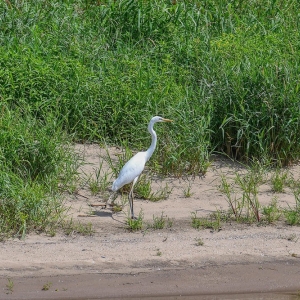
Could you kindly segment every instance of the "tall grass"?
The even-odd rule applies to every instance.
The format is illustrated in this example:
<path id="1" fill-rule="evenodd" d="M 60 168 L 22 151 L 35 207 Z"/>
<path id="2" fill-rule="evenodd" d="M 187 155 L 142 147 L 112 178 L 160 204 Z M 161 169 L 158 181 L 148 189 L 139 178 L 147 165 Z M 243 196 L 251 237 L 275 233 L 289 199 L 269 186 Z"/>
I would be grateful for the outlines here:
<path id="1" fill-rule="evenodd" d="M 2 109 L 0 124 L 0 214 L 0 239 L 5 238 L 7 234 L 14 235 L 23 236 L 28 232 L 33 230 L 38 231 L 49 230 L 57 225 L 61 220 L 64 210 L 59 194 L 63 189 L 67 189 L 76 174 L 77 166 L 76 159 L 70 146 L 70 138 L 60 132 L 59 127 L 55 125 L 55 121 L 48 118 L 46 124 L 30 117 L 22 117 L 20 112 L 16 110 L 10 111 L 3 105 L 0 105 Z"/>
<path id="2" fill-rule="evenodd" d="M 132 147 L 145 147 L 149 142 L 145 125 L 152 115 L 159 114 L 174 118 L 178 123 L 171 129 L 160 129 L 169 149 L 161 147 L 158 154 L 165 153 L 162 164 L 171 171 L 176 171 L 179 164 L 181 171 L 197 172 L 205 169 L 209 151 L 217 149 L 222 150 L 239 159 L 246 159 L 267 155 L 279 163 L 287 164 L 299 156 L 299 92 L 299 23 L 297 13 L 299 4 L 294 1 L 254 1 L 247 3 L 217 0 L 183 2 L 157 1 L 148 2 L 127 0 L 117 1 L 40 1 L 14 1 L 1 3 L 2 22 L 1 27 L 1 94 L 11 107 L 21 106 L 42 120 L 50 111 L 61 119 L 67 131 L 74 133 L 77 140 L 97 140 L 103 138 L 116 142 L 120 140 L 129 140 Z"/>
<path id="3" fill-rule="evenodd" d="M 300 157 L 299 98 L 299 2 L 290 0 L 284 1 L 275 0 L 242 2 L 237 0 L 173 1 L 95 0 L 39 1 L 11 0 L 0 2 L 0 96 L 8 114 L 18 112 L 21 122 L 35 123 L 47 127 L 48 120 L 55 120 L 60 126 L 54 126 L 51 136 L 55 142 L 55 136 L 65 132 L 75 141 L 104 141 L 117 144 L 128 143 L 131 149 L 145 149 L 150 143 L 150 138 L 145 126 L 153 115 L 161 115 L 175 120 L 174 125 L 157 127 L 159 145 L 151 162 L 153 168 L 165 174 L 172 173 L 179 176 L 187 172 L 194 174 L 207 172 L 209 154 L 213 151 L 222 151 L 239 160 L 266 159 L 280 165 L 286 165 Z M 46 174 L 56 174 L 51 166 L 43 166 L 43 159 L 16 167 L 13 174 L 30 173 L 30 180 L 43 177 L 44 172 L 35 173 L 38 167 L 46 168 Z M 29 147 L 43 147 L 38 133 Z M 13 165 L 15 157 L 6 158 L 6 164 Z M 0 150 L 9 156 L 6 143 Z M 55 148 L 52 144 L 48 149 L 46 156 Z M 24 134 L 24 144 L 28 143 L 28 135 Z"/>

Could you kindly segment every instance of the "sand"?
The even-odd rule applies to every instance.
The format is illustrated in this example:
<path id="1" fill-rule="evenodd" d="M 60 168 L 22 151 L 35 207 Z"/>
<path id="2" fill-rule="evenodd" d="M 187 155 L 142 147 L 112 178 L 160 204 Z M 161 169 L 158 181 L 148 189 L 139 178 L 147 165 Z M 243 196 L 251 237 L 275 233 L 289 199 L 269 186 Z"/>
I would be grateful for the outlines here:
<path id="1" fill-rule="evenodd" d="M 153 178 L 152 191 L 160 190 L 167 185 L 172 189 L 168 199 L 155 202 L 138 199 L 134 199 L 134 208 L 136 215 L 142 210 L 145 224 L 153 225 L 153 217 L 164 215 L 170 226 L 160 230 L 145 227 L 143 231 L 131 232 L 126 228 L 126 219 L 128 212 L 128 204 L 121 212 L 112 214 L 112 210 L 88 205 L 94 203 L 103 203 L 103 196 L 91 194 L 87 183 L 90 176 L 95 176 L 97 168 L 102 164 L 101 172 L 107 172 L 108 167 L 103 158 L 106 152 L 97 145 L 76 145 L 76 149 L 82 156 L 85 162 L 80 171 L 77 194 L 65 195 L 65 203 L 69 208 L 69 216 L 83 224 L 89 223 L 93 224 L 94 234 L 89 237 L 73 233 L 68 236 L 58 233 L 53 237 L 31 233 L 23 240 L 11 239 L 1 243 L 0 252 L 0 299 L 79 299 L 138 298 L 160 296 L 166 299 L 245 299 L 288 299 L 300 290 L 300 227 L 289 226 L 280 221 L 272 225 L 241 224 L 229 223 L 223 224 L 219 231 L 210 229 L 198 230 L 191 227 L 191 213 L 197 212 L 197 216 L 206 216 L 217 210 L 228 210 L 227 198 L 220 190 L 221 173 L 231 180 L 237 171 L 246 172 L 239 165 L 221 157 L 215 156 L 205 176 L 180 178 Z M 270 184 L 267 182 L 260 186 L 258 198 L 262 205 L 269 205 L 275 196 L 280 207 L 295 206 L 294 194 L 287 187 L 284 192 L 275 194 L 271 191 Z M 295 179 L 299 178 L 300 166 L 296 165 L 289 168 Z M 110 148 L 111 157 L 115 159 L 120 149 Z M 184 191 L 191 186 L 191 197 L 185 197 Z"/>

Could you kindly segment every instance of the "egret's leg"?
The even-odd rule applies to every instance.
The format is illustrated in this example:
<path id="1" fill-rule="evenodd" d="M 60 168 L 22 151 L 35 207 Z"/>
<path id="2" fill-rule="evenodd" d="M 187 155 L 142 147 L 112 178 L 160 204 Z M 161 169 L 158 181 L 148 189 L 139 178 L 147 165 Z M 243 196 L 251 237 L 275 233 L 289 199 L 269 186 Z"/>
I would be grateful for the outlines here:
<path id="1" fill-rule="evenodd" d="M 135 219 L 134 215 L 133 206 L 133 190 L 136 183 L 139 177 L 138 175 L 133 181 L 132 186 L 130 192 L 128 196 L 130 208 L 131 214 L 131 218 L 134 219 Z"/>

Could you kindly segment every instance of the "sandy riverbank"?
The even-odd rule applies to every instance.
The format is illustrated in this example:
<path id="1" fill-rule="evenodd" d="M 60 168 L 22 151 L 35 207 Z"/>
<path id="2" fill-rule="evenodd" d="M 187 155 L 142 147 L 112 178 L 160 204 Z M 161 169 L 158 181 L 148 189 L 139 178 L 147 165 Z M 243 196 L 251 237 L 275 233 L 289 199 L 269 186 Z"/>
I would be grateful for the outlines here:
<path id="1" fill-rule="evenodd" d="M 145 224 L 153 222 L 153 216 L 166 215 L 172 222 L 172 227 L 159 230 L 145 230 L 131 233 L 126 229 L 125 220 L 128 207 L 124 207 L 124 212 L 112 215 L 110 210 L 96 208 L 93 217 L 79 217 L 91 211 L 90 203 L 101 202 L 100 196 L 91 196 L 87 186 L 82 186 L 77 195 L 66 198 L 66 204 L 71 206 L 70 215 L 81 222 L 91 222 L 95 231 L 94 235 L 90 236 L 73 235 L 69 236 L 58 234 L 53 237 L 31 234 L 24 240 L 9 240 L 1 243 L 0 252 L 0 299 L 102 299 L 114 297 L 170 296 L 191 295 L 203 295 L 204 299 L 234 299 L 232 295 L 228 298 L 224 298 L 229 293 L 272 293 L 272 297 L 259 299 L 285 299 L 283 294 L 273 294 L 279 292 L 300 291 L 300 228 L 287 226 L 282 222 L 272 225 L 264 226 L 233 224 L 225 224 L 220 231 L 198 230 L 191 227 L 191 213 L 197 211 L 198 216 L 204 216 L 217 209 L 228 210 L 228 205 L 224 195 L 219 191 L 220 173 L 230 177 L 236 170 L 236 166 L 230 162 L 222 159 L 216 159 L 204 178 L 182 179 L 167 178 L 162 181 L 158 179 L 153 182 L 153 189 L 159 189 L 167 182 L 172 191 L 168 199 L 156 202 L 135 199 L 135 212 L 143 211 Z M 97 145 L 77 146 L 78 151 L 82 152 L 87 163 L 82 169 L 82 177 L 94 173 L 101 160 L 101 151 Z M 296 204 L 291 190 L 275 195 L 266 184 L 260 187 L 259 202 L 268 205 L 276 195 L 280 207 Z M 297 179 L 300 173 L 300 166 L 294 166 L 290 171 Z M 185 198 L 183 190 L 191 186 L 192 197 Z M 255 299 L 240 295 L 235 299 Z M 203 246 L 197 243 L 201 239 Z"/>

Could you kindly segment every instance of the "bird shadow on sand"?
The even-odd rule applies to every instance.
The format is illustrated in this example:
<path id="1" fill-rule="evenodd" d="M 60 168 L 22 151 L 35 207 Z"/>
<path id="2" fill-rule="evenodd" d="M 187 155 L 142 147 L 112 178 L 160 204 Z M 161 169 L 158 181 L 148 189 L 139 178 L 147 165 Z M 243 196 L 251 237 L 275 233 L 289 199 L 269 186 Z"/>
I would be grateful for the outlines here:
<path id="1" fill-rule="evenodd" d="M 107 211 L 95 211 L 94 210 L 93 215 L 100 217 L 112 217 L 112 213 Z"/>
<path id="2" fill-rule="evenodd" d="M 95 216 L 107 218 L 108 217 L 112 218 L 113 220 L 119 223 L 127 225 L 126 224 L 126 222 L 119 220 L 114 217 L 114 213 L 107 211 L 94 211 L 93 214 Z"/>

